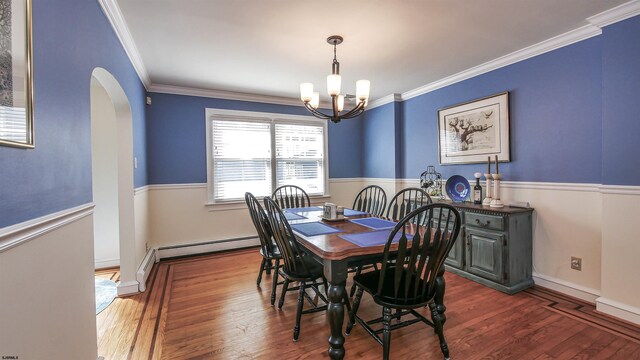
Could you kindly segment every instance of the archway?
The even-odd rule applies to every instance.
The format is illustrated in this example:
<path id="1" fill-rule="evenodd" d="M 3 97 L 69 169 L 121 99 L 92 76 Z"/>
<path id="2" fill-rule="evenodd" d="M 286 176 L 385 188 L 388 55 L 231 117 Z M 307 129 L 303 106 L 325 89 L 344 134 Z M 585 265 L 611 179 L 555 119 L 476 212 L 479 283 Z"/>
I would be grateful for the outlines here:
<path id="1" fill-rule="evenodd" d="M 131 108 L 125 92 L 114 77 L 105 69 L 95 68 L 91 78 L 91 123 L 93 199 L 95 204 L 94 217 L 94 248 L 96 267 L 120 266 L 120 281 L 117 288 L 120 295 L 138 292 L 138 283 L 135 278 L 135 239 L 133 163 L 133 137 Z"/>

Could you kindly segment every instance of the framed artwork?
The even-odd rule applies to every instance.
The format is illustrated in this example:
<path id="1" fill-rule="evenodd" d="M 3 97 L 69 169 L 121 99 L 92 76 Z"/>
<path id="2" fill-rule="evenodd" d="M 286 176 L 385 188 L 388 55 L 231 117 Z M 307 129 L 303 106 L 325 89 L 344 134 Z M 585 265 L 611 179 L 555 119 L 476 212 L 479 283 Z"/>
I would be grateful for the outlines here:
<path id="1" fill-rule="evenodd" d="M 28 148 L 34 148 L 33 113 L 32 49 L 31 0 L 0 0 L 0 145 Z"/>
<path id="2" fill-rule="evenodd" d="M 497 155 L 500 162 L 510 162 L 510 154 L 508 92 L 499 94 L 465 103 L 459 104 L 439 110 L 438 115 L 439 151 L 439 161 L 441 165 L 480 163 L 486 162 L 489 155 L 493 158 Z"/>

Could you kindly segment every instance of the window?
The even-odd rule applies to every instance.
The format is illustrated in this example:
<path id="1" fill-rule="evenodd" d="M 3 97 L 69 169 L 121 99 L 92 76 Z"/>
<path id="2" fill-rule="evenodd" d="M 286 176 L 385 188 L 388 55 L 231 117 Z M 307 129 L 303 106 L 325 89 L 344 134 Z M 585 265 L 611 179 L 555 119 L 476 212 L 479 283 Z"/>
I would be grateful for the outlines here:
<path id="1" fill-rule="evenodd" d="M 276 187 L 287 184 L 300 186 L 310 195 L 325 195 L 327 175 L 326 138 L 327 127 L 326 122 L 311 117 L 236 111 L 207 109 L 207 147 L 209 203 L 218 203 L 243 200 L 245 192 L 250 191 L 257 197 L 270 196 Z"/>

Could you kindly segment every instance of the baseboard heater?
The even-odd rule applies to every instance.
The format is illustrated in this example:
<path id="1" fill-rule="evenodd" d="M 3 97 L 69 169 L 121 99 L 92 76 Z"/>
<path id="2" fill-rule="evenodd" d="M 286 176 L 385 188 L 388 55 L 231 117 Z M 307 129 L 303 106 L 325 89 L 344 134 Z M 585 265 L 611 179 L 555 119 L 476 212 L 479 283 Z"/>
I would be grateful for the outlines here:
<path id="1" fill-rule="evenodd" d="M 146 282 L 151 272 L 152 267 L 158 260 L 158 249 L 149 249 L 138 270 L 136 274 L 136 279 L 139 284 L 139 291 L 144 292 L 146 288 Z"/>
<path id="2" fill-rule="evenodd" d="M 222 251 L 236 249 L 258 246 L 260 245 L 258 237 L 254 236 L 249 236 L 247 237 L 242 237 L 219 240 L 197 243 L 164 247 L 158 248 L 158 258 L 163 259 L 202 254 Z"/>

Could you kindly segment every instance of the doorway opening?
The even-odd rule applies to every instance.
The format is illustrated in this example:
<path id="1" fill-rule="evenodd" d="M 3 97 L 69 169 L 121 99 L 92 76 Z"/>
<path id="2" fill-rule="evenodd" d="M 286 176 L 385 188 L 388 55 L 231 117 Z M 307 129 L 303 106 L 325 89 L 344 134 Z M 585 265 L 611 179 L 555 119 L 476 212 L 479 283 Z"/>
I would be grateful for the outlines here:
<path id="1" fill-rule="evenodd" d="M 135 240 L 133 158 L 133 134 L 131 109 L 126 94 L 116 79 L 106 69 L 96 68 L 92 73 L 90 90 L 91 118 L 92 186 L 94 207 L 94 252 L 96 269 L 118 267 L 120 271 L 120 280 L 117 285 L 117 295 L 138 293 L 138 283 L 135 277 Z"/>

